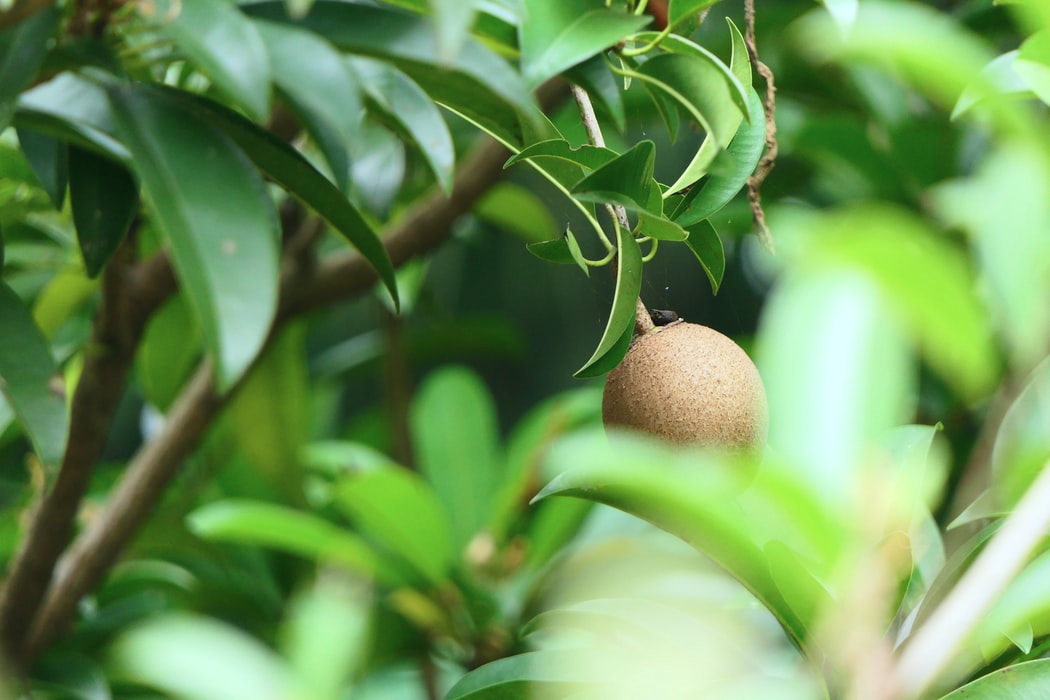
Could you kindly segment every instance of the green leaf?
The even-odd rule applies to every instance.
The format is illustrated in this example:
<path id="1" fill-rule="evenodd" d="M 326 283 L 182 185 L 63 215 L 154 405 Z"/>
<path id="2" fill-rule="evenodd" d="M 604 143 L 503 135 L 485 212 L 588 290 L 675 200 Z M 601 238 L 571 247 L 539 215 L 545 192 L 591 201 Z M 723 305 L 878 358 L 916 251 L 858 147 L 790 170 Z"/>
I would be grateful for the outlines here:
<path id="1" fill-rule="evenodd" d="M 447 693 L 444 700 L 529 700 L 535 697 L 538 686 L 553 693 L 566 692 L 582 685 L 586 681 L 579 672 L 574 673 L 562 660 L 563 653 L 555 651 L 537 651 L 511 656 L 488 663 L 466 674 Z"/>
<path id="2" fill-rule="evenodd" d="M 72 145 L 69 150 L 69 185 L 72 216 L 87 274 L 91 277 L 98 276 L 121 244 L 139 208 L 138 185 L 126 168 L 110 159 Z"/>
<path id="3" fill-rule="evenodd" d="M 655 162 L 655 144 L 649 140 L 643 140 L 636 144 L 629 150 L 596 169 L 575 185 L 572 189 L 572 194 L 583 201 L 609 202 L 622 205 L 640 211 L 647 211 L 658 216 L 662 214 L 662 206 L 657 197 L 655 207 L 653 193 L 659 191 L 659 186 L 653 178 L 653 173 Z"/>
<path id="4" fill-rule="evenodd" d="M 266 47 L 255 26 L 230 2 L 210 0 L 159 0 L 147 8 L 140 9 L 140 13 L 170 39 L 208 76 L 223 95 L 245 109 L 255 120 L 263 120 L 269 115 L 271 71 Z"/>
<path id="5" fill-rule="evenodd" d="M 1028 37 L 1022 44 L 1016 59 L 1013 64 L 1013 70 L 1036 95 L 1045 103 L 1050 104 L 1050 30 L 1044 29 Z"/>
<path id="6" fill-rule="evenodd" d="M 324 564 L 336 564 L 365 576 L 375 576 L 381 584 L 395 584 L 404 581 L 401 577 L 380 561 L 361 537 L 314 514 L 275 504 L 239 499 L 225 499 L 202 506 L 187 516 L 188 527 L 198 536 L 209 541 L 234 543 L 256 547 L 264 547 L 291 554 Z"/>
<path id="7" fill-rule="evenodd" d="M 335 501 L 364 536 L 378 543 L 385 559 L 392 554 L 399 569 L 406 564 L 431 585 L 441 584 L 447 579 L 454 560 L 455 550 L 449 518 L 436 494 L 424 480 L 414 473 L 391 464 L 357 474 L 345 476 L 336 483 Z"/>
<path id="8" fill-rule="evenodd" d="M 439 53 L 446 62 L 454 59 L 468 38 L 475 18 L 475 10 L 476 0 L 429 0 L 429 4 L 433 13 Z"/>
<path id="9" fill-rule="evenodd" d="M 49 467 L 56 467 L 61 460 L 65 450 L 68 420 L 66 405 L 62 397 L 52 390 L 51 383 L 58 375 L 48 344 L 20 299 L 6 284 L 0 282 L 0 389 L 26 433 L 42 463 Z"/>
<path id="10" fill-rule="evenodd" d="M 786 602 L 769 572 L 766 556 L 758 539 L 759 533 L 752 525 L 737 499 L 754 470 L 738 462 L 750 459 L 743 455 L 723 455 L 690 449 L 675 448 L 636 435 L 613 432 L 606 437 L 601 430 L 581 431 L 558 441 L 550 450 L 546 470 L 558 474 L 535 498 L 539 500 L 555 495 L 570 496 L 603 503 L 632 514 L 676 535 L 717 562 L 745 586 L 776 616 L 795 639 L 805 638 L 805 623 Z"/>
<path id="11" fill-rule="evenodd" d="M 423 155 L 437 181 L 446 193 L 451 193 L 455 157 L 454 146 L 448 127 L 434 103 L 418 85 L 403 73 L 380 61 L 358 58 L 352 64 L 370 98 L 380 107 L 387 116 L 403 130 Z"/>
<path id="12" fill-rule="evenodd" d="M 327 41 L 312 32 L 282 23 L 257 20 L 253 23 L 266 47 L 271 61 L 274 83 L 290 100 L 297 111 L 309 111 L 313 119 L 322 121 L 326 127 L 337 135 L 344 145 L 354 141 L 363 113 L 363 107 L 355 75 L 347 66 L 341 53 Z M 336 182 L 345 181 L 348 171 L 340 172 L 337 161 L 325 154 L 336 176 Z"/>
<path id="13" fill-rule="evenodd" d="M 527 244 L 527 250 L 539 259 L 556 264 L 578 264 L 578 256 L 571 248 L 570 237 L 571 231 L 567 230 L 565 236 L 555 239 Z M 578 252 L 578 244 L 575 247 Z M 574 236 L 571 240 L 575 241 Z"/>
<path id="14" fill-rule="evenodd" d="M 457 550 L 463 548 L 487 523 L 493 498 L 498 488 L 500 463 L 498 419 L 491 395 L 479 377 L 465 368 L 451 367 L 433 372 L 420 388 L 410 413 L 414 450 L 421 472 L 427 479 L 440 499 L 452 523 L 453 545 Z"/>
<path id="15" fill-rule="evenodd" d="M 984 98 L 992 91 L 999 95 L 1007 94 L 1030 93 L 1029 86 L 1016 69 L 1016 65 L 1020 52 L 1015 50 L 1003 54 L 997 57 L 985 66 L 977 80 L 966 88 L 960 96 L 951 113 L 951 119 L 955 120 L 967 112 Z"/>
<path id="16" fill-rule="evenodd" d="M 1050 594 L 1047 590 L 1046 581 L 1050 573 L 1050 553 L 1044 551 L 1016 575 L 991 608 L 982 618 L 974 636 L 971 649 L 981 649 L 982 655 L 997 656 L 1018 641 L 1018 635 L 1024 634 L 1044 637 L 1050 630 Z M 971 660 L 974 666 L 980 664 L 982 659 L 975 654 Z"/>
<path id="17" fill-rule="evenodd" d="M 28 163 L 57 210 L 63 209 L 69 174 L 69 163 L 68 148 L 66 144 L 52 137 L 31 131 L 18 130 L 19 143 Z"/>
<path id="18" fill-rule="evenodd" d="M 589 145 L 583 145 L 574 149 L 566 139 L 548 139 L 528 146 L 512 156 L 506 163 L 504 167 L 509 167 L 522 161 L 531 160 L 542 162 L 546 159 L 563 160 L 580 166 L 590 171 L 596 170 L 614 161 L 620 155 L 611 149 Z M 576 183 L 564 183 L 568 188 Z"/>
<path id="19" fill-rule="evenodd" d="M 524 9 L 527 19 L 519 25 L 523 75 L 532 87 L 595 55 L 646 25 L 650 18 L 604 8 L 600 3 L 584 0 L 563 0 L 559 3 L 545 0 L 524 0 Z"/>
<path id="20" fill-rule="evenodd" d="M 979 678 L 944 696 L 941 700 L 1040 700 L 1045 694 L 1047 686 L 1050 681 L 1050 659 L 1038 659 L 1009 665 Z"/>
<path id="21" fill-rule="evenodd" d="M 675 209 L 671 219 L 685 227 L 689 227 L 715 214 L 731 201 L 744 186 L 758 164 L 765 146 L 765 124 L 763 119 L 753 118 L 750 124 L 742 125 L 726 150 L 715 158 L 710 167 L 707 179 L 700 185 L 694 186 Z M 762 108 L 761 99 L 753 88 L 749 94 L 752 113 L 760 113 Z"/>
<path id="22" fill-rule="evenodd" d="M 32 81 L 44 59 L 48 49 L 48 41 L 57 31 L 62 12 L 58 7 L 51 6 L 37 12 L 21 22 L 0 32 L 0 131 L 6 128 L 14 111 L 14 107 L 17 97 Z"/>
<path id="23" fill-rule="evenodd" d="M 229 389 L 246 370 L 264 344 L 276 311 L 279 226 L 273 206 L 261 179 L 244 156 L 224 134 L 162 95 L 130 86 L 112 85 L 107 89 L 120 138 L 130 152 L 155 216 L 154 221 L 171 245 L 175 269 L 203 331 L 206 346 L 214 358 L 219 390 Z"/>
<path id="24" fill-rule="evenodd" d="M 341 50 L 390 62 L 418 84 L 434 99 L 463 114 L 505 142 L 519 147 L 525 142 L 528 131 L 534 128 L 538 111 L 528 87 L 514 69 L 503 59 L 473 39 L 468 39 L 454 59 L 447 62 L 440 49 L 430 23 L 424 19 L 384 7 L 372 7 L 332 0 L 316 0 L 310 13 L 298 23 L 326 38 Z M 282 2 L 271 0 L 242 6 L 243 10 L 253 16 L 280 21 L 291 21 Z"/>
<path id="25" fill-rule="evenodd" d="M 201 353 L 201 334 L 183 293 L 178 293 L 153 314 L 147 326 L 145 335 L 136 356 L 136 378 L 147 400 L 162 412 L 167 411 L 196 366 Z"/>
<path id="26" fill-rule="evenodd" d="M 63 73 L 25 93 L 19 99 L 14 122 L 17 127 L 38 131 L 125 162 L 131 157 L 128 151 L 115 137 L 116 126 L 105 91 L 100 85 L 73 73 Z"/>
<path id="27" fill-rule="evenodd" d="M 655 216 L 645 211 L 639 211 L 638 216 L 638 230 L 639 234 L 653 239 L 679 242 L 687 240 L 689 232 L 678 224 L 662 216 Z"/>
<path id="28" fill-rule="evenodd" d="M 700 263 L 708 277 L 713 293 L 717 294 L 724 276 L 725 268 L 725 258 L 724 249 L 720 238 L 710 221 L 704 219 L 688 227 L 689 235 L 685 243 L 694 254 Z"/>
<path id="29" fill-rule="evenodd" d="M 313 209 L 362 254 L 369 262 L 395 301 L 398 297 L 394 268 L 383 244 L 362 215 L 332 183 L 312 166 L 295 149 L 245 118 L 211 100 L 193 96 L 181 91 L 164 91 L 183 107 L 221 130 L 237 144 L 259 169 L 288 191 Z"/>
<path id="30" fill-rule="evenodd" d="M 480 220 L 503 229 L 530 244 L 535 244 L 548 241 L 558 234 L 558 227 L 546 203 L 529 188 L 510 182 L 500 182 L 493 187 L 474 205 L 473 214 Z"/>
<path id="31" fill-rule="evenodd" d="M 995 438 L 991 458 L 991 476 L 990 493 L 997 511 L 1008 512 L 1014 507 L 1043 468 L 1050 455 L 1050 360 L 1044 359 L 1026 379 L 1024 387 L 1007 410 Z"/>
<path id="32" fill-rule="evenodd" d="M 852 27 L 856 19 L 858 11 L 858 0 L 821 0 L 830 15 L 842 32 L 848 32 Z"/>
<path id="33" fill-rule="evenodd" d="M 154 688 L 174 697 L 198 700 L 223 700 L 233 697 L 275 700 L 291 697 L 294 693 L 287 668 L 277 654 L 246 633 L 224 623 L 183 613 L 175 613 L 152 618 L 120 635 L 108 649 L 106 656 L 107 676 L 125 682 L 132 682 Z"/>
<path id="34" fill-rule="evenodd" d="M 720 0 L 669 0 L 668 5 L 668 26 L 673 27 L 686 19 L 692 18 L 705 9 L 717 3 Z"/>
<path id="35" fill-rule="evenodd" d="M 618 247 L 616 285 L 612 307 L 606 327 L 597 347 L 590 358 L 573 376 L 580 378 L 595 376 L 611 369 L 601 362 L 614 351 L 626 353 L 624 337 L 632 333 L 636 315 L 637 302 L 641 289 L 642 265 L 642 256 L 639 246 L 630 231 L 618 226 L 617 231 Z M 617 365 L 623 355 L 617 358 Z"/>

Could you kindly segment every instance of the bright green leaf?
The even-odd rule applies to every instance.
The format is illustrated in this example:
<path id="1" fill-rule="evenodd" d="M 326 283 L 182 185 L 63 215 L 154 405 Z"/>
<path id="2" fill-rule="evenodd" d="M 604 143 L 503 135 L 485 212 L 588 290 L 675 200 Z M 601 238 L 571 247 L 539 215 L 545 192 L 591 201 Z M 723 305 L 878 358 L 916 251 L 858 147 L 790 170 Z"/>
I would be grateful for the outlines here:
<path id="1" fill-rule="evenodd" d="M 624 337 L 632 333 L 636 316 L 637 302 L 641 289 L 642 265 L 642 257 L 639 245 L 631 233 L 623 227 L 617 227 L 617 241 L 618 245 L 616 287 L 610 315 L 605 329 L 597 347 L 590 358 L 573 376 L 580 378 L 590 377 L 608 371 L 613 367 L 606 367 L 601 361 L 614 350 L 626 352 Z M 617 360 L 622 359 L 622 354 Z"/>
<path id="2" fill-rule="evenodd" d="M 66 405 L 62 397 L 54 391 L 51 383 L 58 375 L 48 344 L 20 299 L 6 284 L 0 283 L 0 388 L 30 440 L 41 461 L 48 467 L 57 467 L 65 450 L 68 419 Z"/>
<path id="3" fill-rule="evenodd" d="M 979 678 L 944 696 L 941 700 L 1041 700 L 1045 694 L 1047 686 L 1050 681 L 1050 659 L 1040 659 L 1009 665 Z"/>
<path id="4" fill-rule="evenodd" d="M 592 0 L 563 0 L 557 3 L 546 0 L 524 0 L 526 19 L 519 26 L 523 73 L 529 84 L 533 87 L 611 46 L 647 24 L 650 18 L 612 10 Z"/>
<path id="5" fill-rule="evenodd" d="M 98 275 L 121 244 L 139 208 L 138 185 L 126 168 L 110 159 L 71 145 L 69 149 L 69 185 L 72 216 L 87 274 L 92 278 Z"/>
<path id="6" fill-rule="evenodd" d="M 709 220 L 704 219 L 688 227 L 689 235 L 685 242 L 701 264 L 711 284 L 713 293 L 717 294 L 724 277 L 726 263 L 724 250 L 721 239 Z"/>
<path id="7" fill-rule="evenodd" d="M 655 144 L 648 139 L 639 142 L 629 150 L 597 168 L 574 186 L 571 191 L 576 197 L 585 201 L 608 202 L 619 204 L 636 210 L 645 211 L 652 207 L 654 189 L 658 193 L 658 186 L 653 177 L 655 161 Z M 658 202 L 651 213 L 660 216 L 662 205 Z"/>
<path id="8" fill-rule="evenodd" d="M 1044 29 L 1027 38 L 1021 46 L 1013 66 L 1014 71 L 1024 82 L 1043 102 L 1050 103 L 1050 30 Z"/>
<path id="9" fill-rule="evenodd" d="M 579 264 L 578 257 L 572 249 L 570 241 L 571 231 L 567 230 L 565 235 L 561 238 L 527 244 L 527 250 L 539 259 L 556 264 Z"/>
<path id="10" fill-rule="evenodd" d="M 989 90 L 994 90 L 996 94 L 1009 94 L 1028 93 L 1030 88 L 1017 70 L 1017 61 L 1020 51 L 1014 50 L 998 56 L 985 67 L 974 84 L 967 87 L 960 96 L 952 111 L 951 116 L 953 120 L 964 114 L 983 99 Z"/>
<path id="11" fill-rule="evenodd" d="M 420 388 L 410 413 L 414 449 L 421 473 L 425 476 L 442 502 L 452 524 L 454 546 L 461 550 L 487 523 L 491 501 L 499 487 L 500 475 L 499 432 L 495 406 L 487 388 L 478 376 L 465 368 L 451 367 L 433 372 Z"/>
<path id="12" fill-rule="evenodd" d="M 547 158 L 568 161 L 590 171 L 598 169 L 608 164 L 617 158 L 618 154 L 609 148 L 586 145 L 586 144 L 574 149 L 566 139 L 550 139 L 531 144 L 511 157 L 507 162 L 505 168 L 525 160 L 534 160 L 542 162 Z M 576 183 L 565 183 L 569 186 Z"/>
<path id="13" fill-rule="evenodd" d="M 687 240 L 689 232 L 678 224 L 662 216 L 658 217 L 641 210 L 638 214 L 639 222 L 639 234 L 653 239 L 679 242 Z"/>
<path id="14" fill-rule="evenodd" d="M 991 458 L 991 478 L 990 491 L 996 511 L 1006 512 L 1014 507 L 1050 458 L 1050 360 L 1044 359 L 1026 379 L 1026 383 L 1006 412 L 995 438 Z"/>
<path id="15" fill-rule="evenodd" d="M 558 233 L 558 227 L 547 204 L 541 200 L 539 196 L 530 189 L 514 183 L 502 182 L 492 187 L 474 206 L 473 213 L 478 219 L 513 234 L 530 245 L 552 240 Z"/>
<path id="16" fill-rule="evenodd" d="M 821 0 L 829 13 L 842 32 L 848 32 L 852 27 L 856 19 L 858 11 L 858 0 Z"/>
<path id="17" fill-rule="evenodd" d="M 445 696 L 445 700 L 530 700 L 536 697 L 537 688 L 549 689 L 553 692 L 570 690 L 586 681 L 579 672 L 575 673 L 562 661 L 563 653 L 555 651 L 537 651 L 511 656 L 491 662 L 470 672 L 457 682 Z"/>
<path id="18" fill-rule="evenodd" d="M 668 26 L 673 27 L 685 20 L 694 17 L 707 8 L 717 3 L 720 0 L 669 0 L 668 5 Z"/>
<path id="19" fill-rule="evenodd" d="M 6 128 L 14 111 L 14 105 L 17 97 L 32 81 L 48 50 L 48 40 L 56 33 L 63 12 L 53 5 L 37 12 L 27 19 L 16 25 L 0 31 L 0 131 Z"/>
<path id="20" fill-rule="evenodd" d="M 264 120 L 270 112 L 271 69 L 266 47 L 255 26 L 232 3 L 213 0 L 157 0 L 157 2 L 139 6 L 140 13 L 178 46 L 214 83 L 218 90 L 231 100 L 247 110 L 255 120 Z"/>

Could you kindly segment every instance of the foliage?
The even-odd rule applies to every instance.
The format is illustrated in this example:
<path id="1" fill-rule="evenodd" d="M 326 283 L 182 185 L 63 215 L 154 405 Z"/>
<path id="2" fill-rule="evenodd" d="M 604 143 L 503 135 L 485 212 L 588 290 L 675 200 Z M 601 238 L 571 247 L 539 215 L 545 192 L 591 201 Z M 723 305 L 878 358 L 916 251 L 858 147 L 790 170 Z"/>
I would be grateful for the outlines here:
<path id="1" fill-rule="evenodd" d="M 879 0 L 732 4 L 699 0 L 511 0 L 26 2 L 0 10 L 0 546 L 8 568 L 0 595 L 0 642 L 10 671 L 3 697 L 613 698 L 628 697 L 1036 698 L 1048 682 L 1048 408 L 1050 329 L 1050 146 L 1046 134 L 1049 13 L 1044 2 L 964 3 L 951 9 Z M 600 428 L 600 381 L 567 389 L 570 362 L 585 381 L 615 368 L 645 321 L 638 309 L 680 258 L 714 314 L 743 315 L 748 294 L 762 296 L 752 348 L 768 392 L 772 429 L 763 456 L 673 446 Z M 500 317 L 470 318 L 468 301 L 446 313 L 437 299 L 471 278 Z M 490 365 L 518 347 L 513 308 L 536 317 L 532 347 L 516 365 Z M 535 262 L 563 264 L 604 309 L 555 291 L 563 270 Z M 775 251 L 749 234 L 752 220 L 775 235 Z M 509 255 L 519 280 L 497 291 Z M 481 256 L 441 257 L 476 244 Z"/>

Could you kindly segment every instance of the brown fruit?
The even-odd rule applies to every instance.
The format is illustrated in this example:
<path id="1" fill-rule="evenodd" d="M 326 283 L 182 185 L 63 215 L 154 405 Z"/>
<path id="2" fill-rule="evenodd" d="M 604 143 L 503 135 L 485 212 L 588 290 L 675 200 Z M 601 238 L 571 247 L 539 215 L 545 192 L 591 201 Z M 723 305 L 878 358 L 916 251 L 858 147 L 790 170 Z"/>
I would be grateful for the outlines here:
<path id="1" fill-rule="evenodd" d="M 637 429 L 677 443 L 700 444 L 763 450 L 768 428 L 768 409 L 764 388 L 756 367 L 745 352 L 728 337 L 708 327 L 683 322 L 656 328 L 634 340 L 622 363 L 609 373 L 603 396 L 603 418 L 605 425 Z"/>

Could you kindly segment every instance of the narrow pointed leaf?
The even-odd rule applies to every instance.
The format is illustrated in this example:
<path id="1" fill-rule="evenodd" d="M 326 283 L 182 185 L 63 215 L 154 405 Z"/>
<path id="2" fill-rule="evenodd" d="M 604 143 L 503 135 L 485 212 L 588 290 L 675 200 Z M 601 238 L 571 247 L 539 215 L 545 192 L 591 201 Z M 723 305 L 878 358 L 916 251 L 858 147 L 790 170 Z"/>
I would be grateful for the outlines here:
<path id="1" fill-rule="evenodd" d="M 155 216 L 154 220 L 171 246 L 175 268 L 203 332 L 206 345 L 215 360 L 219 387 L 226 390 L 242 375 L 262 347 L 276 311 L 279 226 L 273 206 L 260 177 L 237 147 L 221 132 L 160 95 L 131 86 L 113 85 L 108 90 L 119 136 L 130 152 Z"/>
<path id="2" fill-rule="evenodd" d="M 559 264 L 576 264 L 576 260 L 571 252 L 567 236 L 561 238 L 529 244 L 526 247 L 529 252 L 538 258 L 547 262 Z"/>
<path id="3" fill-rule="evenodd" d="M 584 145 L 574 149 L 566 139 L 548 139 L 528 146 L 512 156 L 507 162 L 505 168 L 525 160 L 536 160 L 542 162 L 546 159 L 558 159 L 573 163 L 591 171 L 598 169 L 608 164 L 617 158 L 618 154 L 610 148 Z"/>
<path id="4" fill-rule="evenodd" d="M 56 209 L 62 209 L 65 198 L 69 174 L 69 157 L 67 144 L 50 136 L 32 131 L 18 130 L 19 143 L 31 168 L 51 200 Z"/>
<path id="5" fill-rule="evenodd" d="M 1012 664 L 983 676 L 944 696 L 940 700 L 1041 700 L 1044 696 L 1050 680 L 1050 658 Z"/>
<path id="6" fill-rule="evenodd" d="M 537 696 L 537 690 L 544 697 L 542 688 L 566 692 L 587 682 L 581 673 L 573 673 L 571 668 L 563 660 L 563 654 L 556 651 L 535 651 L 503 658 L 480 667 L 463 676 L 449 691 L 444 700 L 529 700 Z"/>
<path id="7" fill-rule="evenodd" d="M 62 12 L 59 8 L 52 6 L 38 12 L 16 25 L 0 31 L 0 132 L 7 126 L 12 115 L 17 97 L 32 81 L 43 60 L 48 48 L 48 39 L 54 35 L 58 27 Z"/>
<path id="8" fill-rule="evenodd" d="M 65 450 L 68 420 L 65 400 L 51 389 L 51 381 L 59 375 L 47 342 L 20 299 L 6 284 L 0 283 L 0 389 L 24 430 L 43 464 L 53 468 L 59 463 Z"/>
<path id="9" fill-rule="evenodd" d="M 655 216 L 645 211 L 638 212 L 639 220 L 639 233 L 652 239 L 682 242 L 688 239 L 690 233 L 678 224 L 664 217 Z"/>
<path id="10" fill-rule="evenodd" d="M 33 130 L 64 140 L 125 162 L 131 157 L 127 149 L 115 138 L 116 126 L 105 90 L 98 84 L 74 73 L 63 73 L 21 95 L 13 123 L 18 127 Z"/>
<path id="11" fill-rule="evenodd" d="M 629 150 L 595 170 L 574 186 L 572 191 L 575 196 L 586 201 L 611 202 L 644 211 L 649 209 L 653 201 L 652 193 L 659 190 L 653 176 L 655 161 L 655 143 L 644 139 Z M 662 214 L 661 205 L 657 199 L 657 210 L 649 212 L 656 215 Z"/>
<path id="12" fill-rule="evenodd" d="M 717 294 L 724 276 L 726 262 L 723 245 L 717 232 L 709 221 L 704 219 L 688 227 L 689 235 L 685 242 L 701 264 L 711 284 L 713 293 Z"/>
<path id="13" fill-rule="evenodd" d="M 69 154 L 70 204 L 78 241 L 88 277 L 94 277 L 98 275 L 122 242 L 139 207 L 138 185 L 126 168 L 110 159 L 71 145 Z"/>
<path id="14" fill-rule="evenodd" d="M 143 9 L 139 11 L 177 45 L 214 83 L 220 92 L 246 110 L 257 120 L 264 120 L 269 114 L 271 73 L 266 48 L 255 26 L 231 3 L 213 0 L 157 0 L 148 11 Z"/>
<path id="15" fill-rule="evenodd" d="M 617 227 L 617 238 L 618 246 L 616 287 L 610 315 L 607 325 L 599 344 L 590 358 L 574 375 L 577 379 L 601 374 L 597 370 L 604 366 L 598 363 L 613 349 L 623 347 L 623 336 L 633 328 L 636 314 L 637 301 L 641 290 L 642 258 L 640 249 L 631 232 L 622 227 Z"/>

